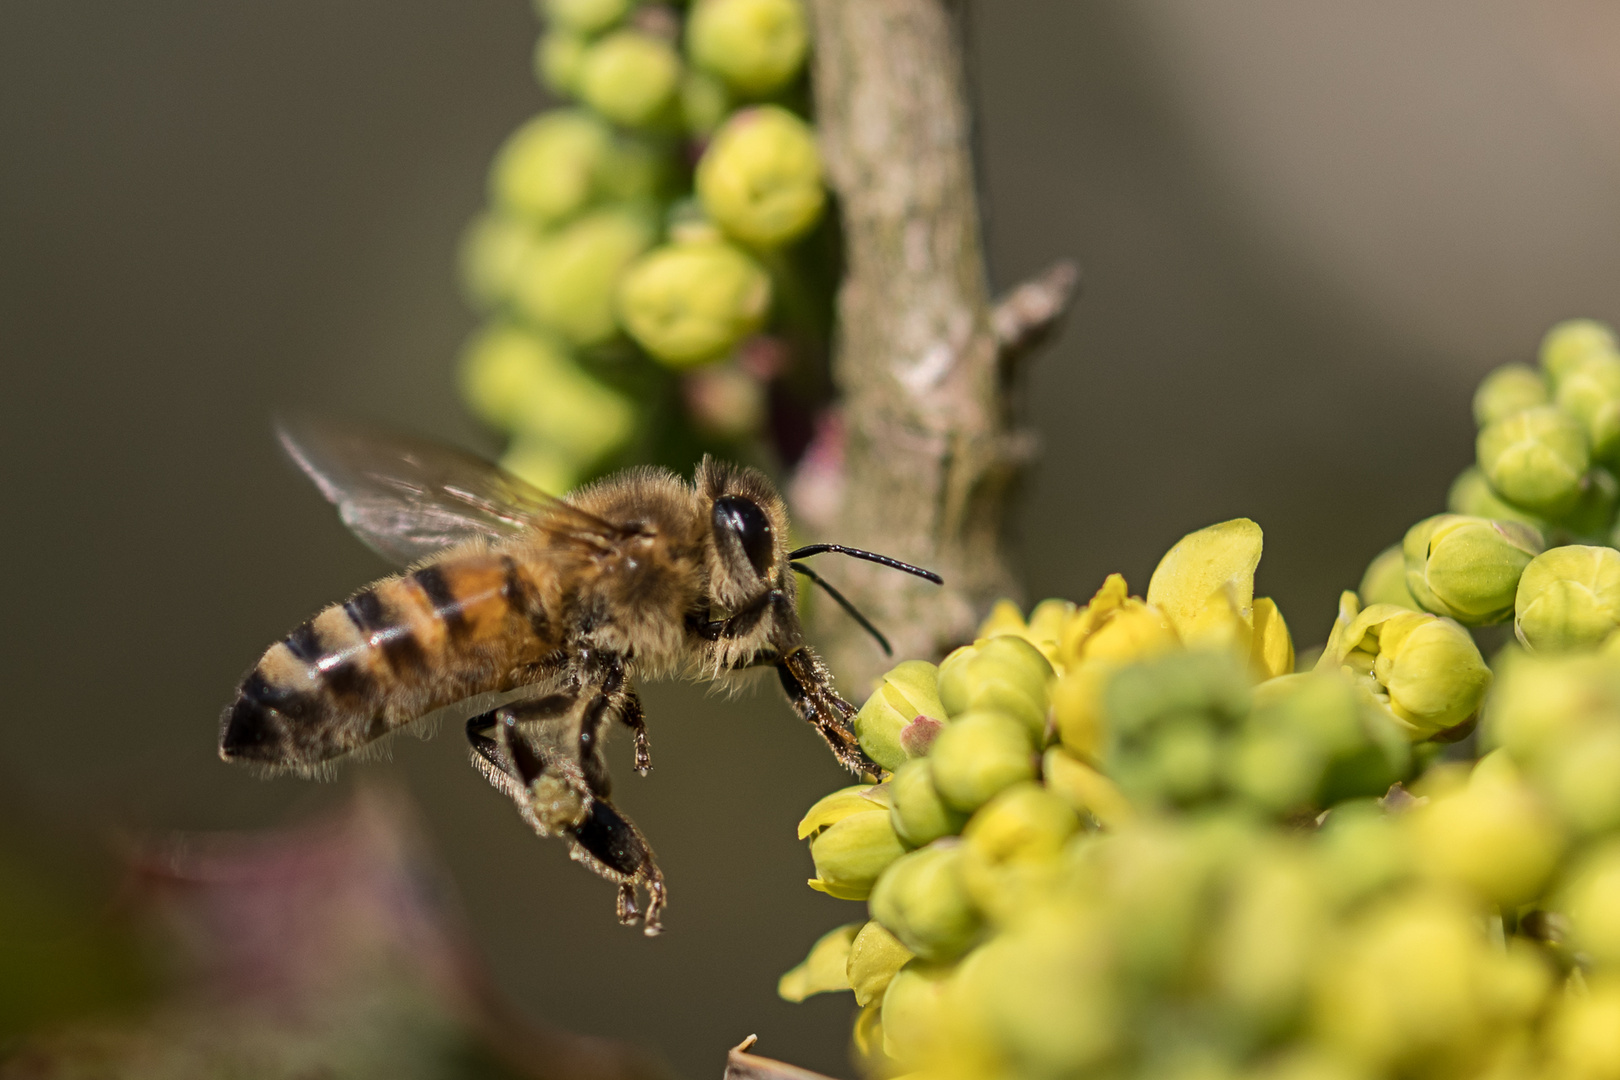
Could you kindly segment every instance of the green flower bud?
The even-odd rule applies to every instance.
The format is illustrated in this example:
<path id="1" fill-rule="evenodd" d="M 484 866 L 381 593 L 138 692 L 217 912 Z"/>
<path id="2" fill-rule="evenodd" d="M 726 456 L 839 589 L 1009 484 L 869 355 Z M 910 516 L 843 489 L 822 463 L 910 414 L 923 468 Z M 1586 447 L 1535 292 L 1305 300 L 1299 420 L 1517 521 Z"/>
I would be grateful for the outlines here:
<path id="1" fill-rule="evenodd" d="M 1333 806 L 1319 833 L 1319 842 L 1314 845 L 1314 854 L 1322 868 L 1320 879 L 1333 892 L 1335 899 L 1347 906 L 1407 877 L 1412 863 L 1409 834 L 1398 818 L 1388 813 L 1373 799 L 1365 799 Z"/>
<path id="2" fill-rule="evenodd" d="M 1553 652 L 1595 648 L 1620 624 L 1620 553 L 1611 548 L 1573 545 L 1551 549 L 1530 562 L 1521 578 L 1516 599 L 1515 634 L 1531 650 Z"/>
<path id="3" fill-rule="evenodd" d="M 896 770 L 911 757 L 922 756 L 908 753 L 901 742 L 902 733 L 920 716 L 941 720 L 947 715 L 938 695 L 938 668 L 924 661 L 905 661 L 886 673 L 873 693 L 858 712 L 853 725 L 860 744 L 868 756 L 888 770 Z"/>
<path id="4" fill-rule="evenodd" d="M 1506 748 L 1517 761 L 1527 762 L 1539 769 L 1581 739 L 1586 730 L 1620 728 L 1620 671 L 1609 658 L 1595 654 L 1568 656 L 1538 656 L 1508 648 L 1498 660 L 1499 681 L 1488 708 L 1481 734 L 1486 745 Z"/>
<path id="5" fill-rule="evenodd" d="M 763 326 L 771 302 L 770 279 L 754 260 L 729 243 L 713 242 L 665 245 L 643 256 L 627 270 L 619 286 L 618 306 L 626 331 L 653 356 L 670 367 L 687 368 L 723 358 L 745 337 Z"/>
<path id="6" fill-rule="evenodd" d="M 975 814 L 964 831 L 960 869 L 961 882 L 978 909 L 997 922 L 1005 922 L 1052 890 L 1062 866 L 1060 856 L 1068 839 L 1081 829 L 1079 817 L 1066 802 L 1037 783 L 1023 783 L 1002 791 Z"/>
<path id="7" fill-rule="evenodd" d="M 1127 667 L 1110 680 L 1105 693 L 1105 708 L 1110 726 L 1117 735 L 1128 738 L 1152 728 L 1166 719 L 1184 716 L 1207 717 L 1219 727 L 1230 727 L 1250 710 L 1250 686 L 1244 667 L 1223 653 L 1188 651 L 1175 653 Z"/>
<path id="8" fill-rule="evenodd" d="M 1571 319 L 1557 324 L 1548 331 L 1540 344 L 1539 361 L 1556 385 L 1571 370 L 1591 355 L 1615 355 L 1618 350 L 1614 331 L 1604 323 L 1588 319 Z"/>
<path id="9" fill-rule="evenodd" d="M 1544 780 L 1543 788 L 1566 822 L 1579 832 L 1589 835 L 1611 832 L 1620 825 L 1620 728 L 1611 723 L 1581 732 L 1566 742 L 1550 748 L 1539 778 Z"/>
<path id="10" fill-rule="evenodd" d="M 1424 609 L 1450 617 L 1467 625 L 1485 625 L 1506 620 L 1512 613 L 1517 587 L 1524 568 L 1544 547 L 1541 536 L 1525 525 L 1445 513 L 1417 523 L 1407 532 L 1403 545 L 1408 590 Z"/>
<path id="11" fill-rule="evenodd" d="M 972 710 L 993 710 L 1021 720 L 1036 740 L 1044 739 L 1053 669 L 1042 653 L 1024 637 L 1001 634 L 955 650 L 941 663 L 939 671 L 939 695 L 945 711 L 953 717 Z"/>
<path id="12" fill-rule="evenodd" d="M 964 714 L 939 733 L 926 759 L 930 765 L 934 785 L 947 806 L 970 814 L 1000 791 L 1018 782 L 1034 779 L 1036 774 L 1035 748 L 1025 724 L 996 712 L 976 711 Z"/>
<path id="13" fill-rule="evenodd" d="M 1603 967 L 1620 964 L 1620 844 L 1612 840 L 1582 860 L 1563 892 L 1561 905 L 1570 917 L 1572 944 Z"/>
<path id="14" fill-rule="evenodd" d="M 578 93 L 586 103 L 613 122 L 626 127 L 644 127 L 664 117 L 674 102 L 681 72 L 679 57 L 669 42 L 658 36 L 629 29 L 614 32 L 589 46 L 580 62 Z"/>
<path id="15" fill-rule="evenodd" d="M 778 995 L 785 1000 L 798 1003 L 815 994 L 852 989 L 847 974 L 847 966 L 860 925 L 853 923 L 831 930 L 815 942 L 805 960 L 782 976 L 778 984 Z"/>
<path id="16" fill-rule="evenodd" d="M 1088 815 L 1105 828 L 1118 829 L 1130 823 L 1134 815 L 1133 808 L 1114 782 L 1083 761 L 1071 755 L 1064 747 L 1055 746 L 1047 750 L 1043 758 L 1042 772 L 1047 789 L 1065 801 L 1078 813 Z"/>
<path id="17" fill-rule="evenodd" d="M 1578 421 L 1554 406 L 1544 406 L 1521 411 L 1490 424 L 1480 432 L 1476 442 L 1478 463 L 1493 488 L 1505 499 L 1532 512 L 1558 517 L 1572 509 L 1579 499 L 1582 480 L 1591 465 L 1586 433 Z"/>
<path id="18" fill-rule="evenodd" d="M 501 468 L 542 491 L 564 495 L 582 480 L 581 468 L 568 454 L 543 437 L 530 433 L 520 433 L 511 443 L 499 461 Z"/>
<path id="19" fill-rule="evenodd" d="M 702 137 L 710 136 L 721 124 L 733 106 L 730 97 L 721 81 L 703 72 L 689 70 L 683 76 L 679 90 L 679 102 L 682 121 L 688 133 Z"/>
<path id="20" fill-rule="evenodd" d="M 803 235 L 817 223 L 825 203 L 821 162 L 811 130 L 802 120 L 777 106 L 760 106 L 735 113 L 716 133 L 696 169 L 696 189 L 709 215 L 730 235 L 748 244 L 766 248 L 778 247 Z"/>
<path id="21" fill-rule="evenodd" d="M 608 209 L 590 213 L 543 240 L 532 254 L 516 282 L 512 302 L 521 313 L 556 331 L 575 346 L 590 346 L 610 341 L 618 330 L 614 315 L 614 297 L 621 276 L 630 263 L 650 245 L 655 230 L 644 215 L 625 209 Z"/>
<path id="22" fill-rule="evenodd" d="M 1469 886 L 1491 902 L 1512 908 L 1536 898 L 1553 871 L 1564 844 L 1563 836 L 1533 791 L 1518 776 L 1502 750 L 1480 760 L 1466 786 L 1431 797 L 1430 801 L 1412 812 L 1409 820 L 1417 864 L 1424 872 Z"/>
<path id="23" fill-rule="evenodd" d="M 1483 472 L 1476 466 L 1469 466 L 1455 479 L 1448 492 L 1447 509 L 1453 513 L 1502 521 L 1512 521 L 1535 528 L 1545 537 L 1548 529 L 1545 520 L 1505 501 L 1492 489 Z M 1369 599 L 1368 603 L 1385 602 Z"/>
<path id="24" fill-rule="evenodd" d="M 1379 603 L 1360 611 L 1354 593 L 1344 594 L 1340 614 L 1317 668 L 1331 671 L 1347 668 L 1392 715 L 1408 727 L 1413 739 L 1425 738 L 1465 722 L 1478 708 L 1491 682 L 1491 674 L 1468 632 L 1451 619 Z"/>
<path id="25" fill-rule="evenodd" d="M 490 180 L 492 198 L 498 204 L 541 225 L 551 225 L 582 210 L 592 198 L 609 153 L 611 134 L 602 123 L 581 110 L 565 109 L 544 113 L 521 126 L 507 139 L 495 157 Z"/>
<path id="26" fill-rule="evenodd" d="M 672 161 L 667 149 L 650 138 L 634 133 L 621 133 L 610 145 L 598 186 L 605 199 L 633 204 L 655 202 L 665 197 L 671 185 Z"/>
<path id="27" fill-rule="evenodd" d="M 1396 544 L 1385 549 L 1370 563 L 1362 578 L 1357 591 L 1367 604 L 1379 603 L 1394 604 L 1416 610 L 1418 605 L 1406 585 L 1406 568 L 1402 545 Z"/>
<path id="28" fill-rule="evenodd" d="M 800 0 L 699 0 L 693 6 L 687 24 L 686 47 L 694 63 L 724 80 L 732 89 L 746 96 L 768 95 L 788 83 L 800 71 L 808 46 L 808 29 Z"/>
<path id="29" fill-rule="evenodd" d="M 933 784 L 931 764 L 925 759 L 913 759 L 899 764 L 888 784 L 891 792 L 891 821 L 898 836 L 909 847 L 920 847 L 942 837 L 957 834 L 966 822 L 967 816 L 945 805 Z"/>
<path id="30" fill-rule="evenodd" d="M 1555 401 L 1558 406 L 1581 422 L 1586 432 L 1593 457 L 1602 460 L 1611 460 L 1620 446 L 1620 354 L 1595 353 L 1585 357 L 1563 374 L 1559 380 Z"/>
<path id="31" fill-rule="evenodd" d="M 1602 468 L 1592 468 L 1583 482 L 1581 496 L 1575 507 L 1559 521 L 1559 527 L 1574 538 L 1601 544 L 1608 544 L 1615 519 L 1616 506 L 1620 499 L 1620 484 L 1609 470 Z"/>
<path id="32" fill-rule="evenodd" d="M 619 22 L 628 12 L 636 0 L 535 0 L 536 11 L 543 19 L 581 34 L 590 35 L 599 33 Z"/>
<path id="33" fill-rule="evenodd" d="M 869 921 L 860 927 L 849 948 L 845 974 L 849 986 L 854 990 L 857 1003 L 864 1007 L 880 1001 L 893 977 L 915 955 L 877 921 Z"/>
<path id="34" fill-rule="evenodd" d="M 505 213 L 481 214 L 469 226 L 462 236 L 459 254 L 461 278 L 469 299 L 481 309 L 492 308 L 506 300 L 525 263 L 541 237 L 530 224 Z"/>
<path id="35" fill-rule="evenodd" d="M 619 392 L 591 378 L 555 340 L 499 324 L 474 337 L 463 354 L 461 373 L 464 399 L 481 418 L 503 430 L 535 433 L 560 450 L 574 463 L 591 463 L 626 442 L 632 434 L 636 415 L 633 403 Z"/>
<path id="36" fill-rule="evenodd" d="M 892 863 L 874 886 L 869 904 L 872 918 L 889 930 L 907 949 L 927 960 L 940 961 L 953 959 L 968 947 L 980 929 L 980 918 L 963 886 L 960 869 L 963 850 L 961 842 L 947 839 L 909 853 Z"/>
<path id="37" fill-rule="evenodd" d="M 882 1049 L 889 1058 L 906 1065 L 914 1065 L 933 1056 L 944 1038 L 948 1015 L 947 989 L 953 968 L 948 965 L 929 964 L 916 959 L 895 974 L 885 992 L 882 1004 Z"/>
<path id="38" fill-rule="evenodd" d="M 537 42 L 533 59 L 535 75 L 540 83 L 558 95 L 572 96 L 577 94 L 588 40 L 584 35 L 560 26 L 541 36 Z"/>
<path id="39" fill-rule="evenodd" d="M 811 840 L 810 849 L 818 876 L 808 882 L 812 888 L 840 899 L 865 900 L 879 876 L 904 850 L 891 824 L 886 808 L 875 806 L 870 812 L 857 813 L 841 819 L 821 831 Z"/>
<path id="40" fill-rule="evenodd" d="M 1474 395 L 1472 406 L 1476 425 L 1482 427 L 1525 409 L 1547 404 L 1550 399 L 1547 383 L 1541 373 L 1526 365 L 1508 364 L 1493 370 L 1481 382 Z"/>

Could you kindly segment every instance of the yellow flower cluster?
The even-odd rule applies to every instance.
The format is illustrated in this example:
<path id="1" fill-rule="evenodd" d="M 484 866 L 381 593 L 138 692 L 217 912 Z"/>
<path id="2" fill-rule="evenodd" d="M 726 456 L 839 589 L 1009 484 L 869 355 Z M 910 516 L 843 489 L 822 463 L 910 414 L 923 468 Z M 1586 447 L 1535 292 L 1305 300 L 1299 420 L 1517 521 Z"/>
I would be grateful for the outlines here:
<path id="1" fill-rule="evenodd" d="M 1252 595 L 1262 536 L 1242 519 L 1192 533 L 1167 553 L 1140 599 L 1112 576 L 1084 608 L 1051 599 L 1024 616 L 1011 604 L 997 605 L 975 642 L 934 665 L 907 661 L 885 676 L 855 720 L 862 747 L 887 770 L 882 783 L 846 788 L 818 802 L 802 821 L 821 892 L 868 903 L 868 918 L 830 931 L 780 983 L 784 998 L 850 990 L 861 1009 L 853 1031 L 857 1058 L 867 1075 L 957 1078 L 1157 1077 L 1372 1078 L 1620 1076 L 1620 965 L 1620 862 L 1620 657 L 1513 658 L 1479 734 L 1489 755 L 1477 763 L 1446 758 L 1444 743 L 1472 731 L 1492 676 L 1465 629 L 1447 617 L 1345 595 L 1329 642 L 1311 670 L 1296 672 L 1289 632 L 1274 604 Z"/>

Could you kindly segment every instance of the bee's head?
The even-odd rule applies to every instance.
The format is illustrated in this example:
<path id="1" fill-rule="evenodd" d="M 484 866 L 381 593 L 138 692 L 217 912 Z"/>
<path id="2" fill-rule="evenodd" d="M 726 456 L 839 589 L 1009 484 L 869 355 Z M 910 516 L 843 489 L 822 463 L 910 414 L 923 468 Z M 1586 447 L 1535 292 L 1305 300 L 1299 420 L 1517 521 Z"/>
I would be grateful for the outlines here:
<path id="1" fill-rule="evenodd" d="M 758 470 L 728 465 L 706 457 L 698 469 L 697 486 L 708 513 L 707 573 L 710 600 L 722 609 L 739 610 L 773 589 L 784 590 L 792 598 L 787 540 L 789 527 L 785 504 L 769 479 Z"/>

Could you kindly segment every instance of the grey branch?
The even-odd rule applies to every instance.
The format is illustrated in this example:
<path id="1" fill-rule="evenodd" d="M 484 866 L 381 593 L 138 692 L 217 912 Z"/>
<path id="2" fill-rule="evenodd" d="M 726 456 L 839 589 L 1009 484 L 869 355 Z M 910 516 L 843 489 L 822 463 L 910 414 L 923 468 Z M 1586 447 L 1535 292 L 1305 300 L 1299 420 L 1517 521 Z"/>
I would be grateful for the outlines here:
<path id="1" fill-rule="evenodd" d="M 1037 276 L 1019 285 L 995 303 L 991 316 L 991 325 L 1001 351 L 1004 366 L 1010 366 L 1037 349 L 1048 341 L 1072 305 L 1078 293 L 1080 271 L 1075 261 L 1064 259 L 1055 263 Z"/>
<path id="2" fill-rule="evenodd" d="M 779 1061 L 747 1053 L 757 1039 L 751 1035 L 729 1052 L 723 1080 L 830 1080 L 824 1075 Z"/>

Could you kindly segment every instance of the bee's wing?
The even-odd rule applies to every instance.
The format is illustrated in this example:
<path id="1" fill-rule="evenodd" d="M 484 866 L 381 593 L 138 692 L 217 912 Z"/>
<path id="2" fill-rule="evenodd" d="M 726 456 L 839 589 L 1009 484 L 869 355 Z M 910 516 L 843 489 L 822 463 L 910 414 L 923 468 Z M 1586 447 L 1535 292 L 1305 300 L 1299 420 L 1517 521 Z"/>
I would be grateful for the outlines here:
<path id="1" fill-rule="evenodd" d="M 626 530 L 547 494 L 501 468 L 464 451 L 426 440 L 309 418 L 300 418 L 277 422 L 277 437 L 288 454 L 337 508 L 343 522 L 370 548 L 396 564 L 407 565 L 456 544 L 473 539 L 499 541 L 536 528 L 560 541 L 598 548 L 623 540 Z"/>

